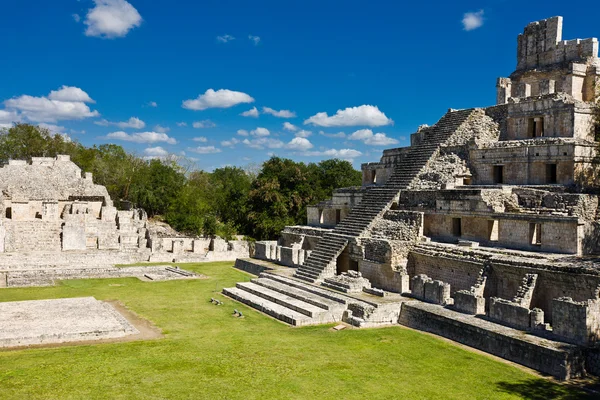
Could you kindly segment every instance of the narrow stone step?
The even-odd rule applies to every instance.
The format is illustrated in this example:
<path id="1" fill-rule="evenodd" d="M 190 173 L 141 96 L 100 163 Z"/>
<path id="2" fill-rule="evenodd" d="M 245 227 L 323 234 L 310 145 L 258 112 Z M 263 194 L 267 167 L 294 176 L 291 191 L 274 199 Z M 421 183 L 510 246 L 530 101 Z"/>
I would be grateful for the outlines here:
<path id="1" fill-rule="evenodd" d="M 342 303 L 329 299 L 323 297 L 294 286 L 276 281 L 270 278 L 257 278 L 252 281 L 257 284 L 279 292 L 298 299 L 327 311 L 340 310 L 346 309 Z"/>
<path id="2" fill-rule="evenodd" d="M 252 282 L 244 282 L 236 284 L 236 287 L 251 293 L 256 296 L 260 297 L 312 318 L 318 318 L 320 314 L 324 312 L 324 310 L 311 304 L 271 289 Z"/>
<path id="3" fill-rule="evenodd" d="M 236 288 L 223 288 L 223 294 L 233 299 L 249 306 L 289 324 L 295 326 L 309 325 L 311 322 L 311 318 L 303 314 L 299 313 L 260 297 L 254 295 L 246 291 Z"/>

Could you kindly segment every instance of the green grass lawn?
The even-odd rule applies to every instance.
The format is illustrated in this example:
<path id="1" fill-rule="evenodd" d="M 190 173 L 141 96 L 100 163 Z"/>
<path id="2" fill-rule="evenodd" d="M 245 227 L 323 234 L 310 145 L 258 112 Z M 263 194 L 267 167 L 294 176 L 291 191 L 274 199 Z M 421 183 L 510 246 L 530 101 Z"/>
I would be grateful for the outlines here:
<path id="1" fill-rule="evenodd" d="M 515 398 L 556 399 L 585 398 L 573 389 L 544 380 L 515 367 L 467 350 L 437 338 L 401 327 L 332 331 L 329 326 L 292 328 L 218 294 L 222 288 L 252 277 L 230 267 L 232 262 L 185 265 L 190 269 L 209 276 L 206 280 L 143 282 L 132 278 L 65 281 L 55 288 L 0 289 L 0 301 L 90 296 L 105 300 L 118 300 L 140 316 L 149 320 L 164 331 L 165 337 L 157 340 L 10 351 L 0 351 L 0 399 L 6 399 L 279 399 L 299 398 L 362 399 L 511 399 Z M 245 318 L 232 318 L 233 308 L 244 310 Z M 215 306 L 208 301 L 217 296 L 225 302 L 224 306 Z"/>

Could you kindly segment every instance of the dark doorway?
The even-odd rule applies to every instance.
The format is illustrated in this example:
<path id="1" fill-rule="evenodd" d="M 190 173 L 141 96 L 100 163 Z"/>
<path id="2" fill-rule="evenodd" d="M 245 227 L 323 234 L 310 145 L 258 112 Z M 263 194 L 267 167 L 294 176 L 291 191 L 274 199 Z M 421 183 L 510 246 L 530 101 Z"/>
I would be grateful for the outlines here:
<path id="1" fill-rule="evenodd" d="M 350 268 L 350 260 L 348 247 L 347 245 L 337 258 L 336 261 L 336 274 L 340 274 L 343 272 L 347 272 Z"/>
<path id="2" fill-rule="evenodd" d="M 457 237 L 461 237 L 462 235 L 462 229 L 461 218 L 452 218 L 452 231 L 453 235 Z"/>
<path id="3" fill-rule="evenodd" d="M 544 122 L 542 117 L 537 117 L 533 118 L 528 119 L 528 137 L 532 138 L 539 137 L 543 137 L 544 135 Z"/>
<path id="4" fill-rule="evenodd" d="M 497 165 L 499 166 L 493 166 L 493 178 L 494 184 L 500 184 L 504 183 L 503 174 L 504 176 L 503 170 L 504 172 L 504 166 L 503 166 Z"/>
<path id="5" fill-rule="evenodd" d="M 11 207 L 7 207 L 5 213 L 5 218 L 8 219 L 12 219 L 12 209 Z"/>
<path id="6" fill-rule="evenodd" d="M 557 182 L 557 164 L 547 164 L 546 167 L 546 182 L 549 184 L 556 184 Z"/>
<path id="7" fill-rule="evenodd" d="M 336 209 L 336 213 L 335 222 L 337 225 L 341 220 L 341 211 L 340 209 Z"/>

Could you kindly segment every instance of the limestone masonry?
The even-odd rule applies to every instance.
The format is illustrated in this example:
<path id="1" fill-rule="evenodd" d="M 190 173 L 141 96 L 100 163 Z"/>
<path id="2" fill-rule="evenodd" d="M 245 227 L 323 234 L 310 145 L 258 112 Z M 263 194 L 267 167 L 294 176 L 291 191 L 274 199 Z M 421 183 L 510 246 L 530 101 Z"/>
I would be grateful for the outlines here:
<path id="1" fill-rule="evenodd" d="M 228 295 L 294 325 L 342 321 L 358 326 L 397 323 L 432 332 L 564 379 L 600 372 L 600 229 L 598 218 L 598 126 L 596 106 L 600 79 L 597 39 L 562 40 L 562 16 L 530 23 L 518 37 L 517 68 L 509 77 L 497 79 L 497 104 L 490 107 L 448 111 L 434 126 L 421 126 L 411 137 L 410 147 L 385 150 L 379 162 L 362 164 L 363 186 L 335 190 L 332 199 L 308 208 L 308 226 L 286 227 L 277 241 L 258 242 L 254 259 L 237 260 L 238 267 L 261 275 L 253 281 L 223 291 Z"/>
<path id="2" fill-rule="evenodd" d="M 193 262 L 223 260 L 232 260 L 238 257 L 247 257 L 249 253 L 248 242 L 240 240 L 229 241 L 219 238 L 186 237 L 165 226 L 149 221 L 145 212 L 140 209 L 117 210 L 105 187 L 94 184 L 90 173 L 83 174 L 80 168 L 70 161 L 69 156 L 60 155 L 56 158 L 34 157 L 31 163 L 19 160 L 12 160 L 0 169 L 0 287 L 50 284 L 55 279 L 94 277 L 139 276 L 146 279 L 152 279 L 140 271 L 115 269 L 113 265 L 146 261 L 159 262 Z M 163 268 L 160 272 L 150 268 L 147 275 L 154 274 L 156 279 L 169 279 L 183 275 Z"/>

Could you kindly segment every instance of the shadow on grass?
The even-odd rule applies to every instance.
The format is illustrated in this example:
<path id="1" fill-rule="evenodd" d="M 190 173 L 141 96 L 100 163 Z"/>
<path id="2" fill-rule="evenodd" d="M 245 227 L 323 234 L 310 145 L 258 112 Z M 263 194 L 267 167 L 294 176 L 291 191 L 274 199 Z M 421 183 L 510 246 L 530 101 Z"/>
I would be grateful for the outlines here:
<path id="1" fill-rule="evenodd" d="M 578 400 L 599 399 L 600 395 L 597 392 L 592 394 L 591 384 L 589 389 L 584 385 L 559 384 L 554 382 L 541 379 L 532 379 L 515 383 L 503 382 L 499 382 L 497 385 L 499 391 L 518 396 L 526 399 L 537 400 Z"/>

